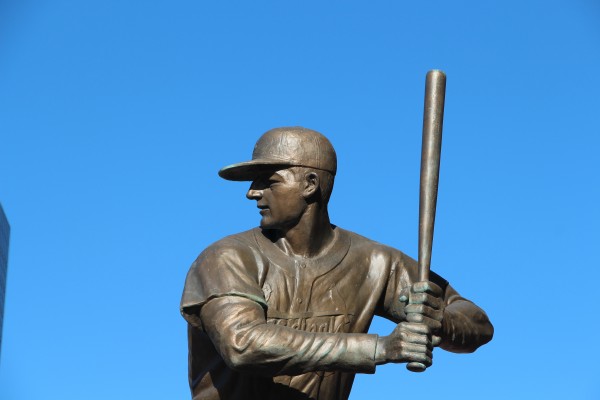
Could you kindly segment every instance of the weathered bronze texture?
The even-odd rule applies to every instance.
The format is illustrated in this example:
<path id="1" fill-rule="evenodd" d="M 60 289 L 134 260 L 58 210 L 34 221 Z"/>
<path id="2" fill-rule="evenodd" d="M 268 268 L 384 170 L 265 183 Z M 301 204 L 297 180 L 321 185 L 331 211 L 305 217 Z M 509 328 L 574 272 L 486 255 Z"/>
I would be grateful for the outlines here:
<path id="1" fill-rule="evenodd" d="M 421 162 L 420 184 L 419 221 L 418 254 L 419 281 L 428 281 L 431 261 L 438 188 L 444 105 L 445 98 L 446 76 L 442 71 L 433 70 L 428 72 L 426 79 Z M 407 369 L 416 372 L 422 372 L 427 368 L 424 364 L 417 362 L 411 362 L 407 364 Z"/>
<path id="2" fill-rule="evenodd" d="M 328 203 L 337 170 L 337 156 L 329 140 L 316 131 L 298 127 L 284 127 L 268 131 L 257 142 L 251 160 L 224 167 L 218 174 L 225 179 L 252 181 L 245 197 L 256 201 L 261 218 L 259 227 L 227 237 L 211 245 L 201 253 L 188 272 L 180 309 L 188 324 L 189 356 L 189 381 L 193 400 L 265 400 L 296 399 L 347 400 L 356 372 L 374 373 L 377 365 L 388 363 L 419 363 L 425 368 L 431 365 L 433 348 L 437 346 L 452 352 L 471 352 L 492 339 L 493 327 L 484 311 L 462 296 L 443 278 L 431 271 L 428 279 L 420 280 L 417 262 L 403 253 L 331 224 L 328 213 Z M 375 314 L 398 323 L 390 335 L 382 337 L 366 333 Z"/>
<path id="3" fill-rule="evenodd" d="M 424 110 L 422 151 L 421 160 L 420 187 L 419 227 L 418 258 L 419 274 L 420 281 L 428 281 L 431 259 L 439 177 L 444 107 L 445 98 L 446 76 L 442 71 L 434 70 L 428 73 L 426 79 L 425 101 Z"/>

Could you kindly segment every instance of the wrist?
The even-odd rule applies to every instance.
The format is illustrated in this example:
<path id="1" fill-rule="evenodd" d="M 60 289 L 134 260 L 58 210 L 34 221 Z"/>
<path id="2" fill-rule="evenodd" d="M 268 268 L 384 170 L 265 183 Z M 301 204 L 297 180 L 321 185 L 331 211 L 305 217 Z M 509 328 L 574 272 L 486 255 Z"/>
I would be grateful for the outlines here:
<path id="1" fill-rule="evenodd" d="M 375 350 L 374 360 L 376 365 L 380 365 L 385 363 L 387 362 L 386 347 L 386 342 L 384 337 L 380 337 L 378 336 L 376 345 Z"/>

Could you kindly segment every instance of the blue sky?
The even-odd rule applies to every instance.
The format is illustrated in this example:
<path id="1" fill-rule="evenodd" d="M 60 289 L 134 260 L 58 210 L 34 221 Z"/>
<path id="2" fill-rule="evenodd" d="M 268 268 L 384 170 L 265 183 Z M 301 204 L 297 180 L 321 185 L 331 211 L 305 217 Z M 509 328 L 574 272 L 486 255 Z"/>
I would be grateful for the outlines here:
<path id="1" fill-rule="evenodd" d="M 331 204 L 332 222 L 415 256 L 417 247 L 418 179 L 425 72 L 436 67 L 448 75 L 439 199 L 432 264 L 436 270 L 487 311 L 497 330 L 493 341 L 470 356 L 435 351 L 433 367 L 423 374 L 411 374 L 401 365 L 380 366 L 375 375 L 358 375 L 351 400 L 429 395 L 455 399 L 600 399 L 597 300 L 600 186 L 598 182 L 600 57 L 600 4 L 591 0 L 555 1 L 451 2 L 349 1 L 257 2 L 5 0 L 0 6 L 0 200 L 12 226 L 3 341 L 0 366 L 0 398 L 4 400 L 55 399 L 188 399 L 185 323 L 177 311 L 187 267 L 204 247 L 224 236 L 256 226 L 259 218 L 254 204 L 244 199 L 247 184 L 222 181 L 215 172 L 222 166 L 249 158 L 255 141 L 265 131 L 276 126 L 303 125 L 326 133 L 338 151 L 339 171 Z M 394 325 L 376 319 L 371 331 L 387 335 Z"/>

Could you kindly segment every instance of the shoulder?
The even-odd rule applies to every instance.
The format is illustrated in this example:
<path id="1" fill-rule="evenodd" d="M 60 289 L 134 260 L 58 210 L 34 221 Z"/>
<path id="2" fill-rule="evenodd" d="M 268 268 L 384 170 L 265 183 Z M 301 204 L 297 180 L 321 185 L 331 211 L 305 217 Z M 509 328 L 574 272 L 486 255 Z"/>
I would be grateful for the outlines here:
<path id="1" fill-rule="evenodd" d="M 403 252 L 390 246 L 383 244 L 353 232 L 339 228 L 343 234 L 348 235 L 351 239 L 351 246 L 352 250 L 372 253 L 384 255 L 400 257 L 405 256 Z"/>
<path id="2" fill-rule="evenodd" d="M 257 247 L 257 245 L 254 232 L 256 228 L 230 235 L 223 238 L 209 245 L 201 252 L 200 256 L 206 253 L 234 251 L 247 251 Z"/>
<path id="3" fill-rule="evenodd" d="M 197 268 L 205 264 L 247 264 L 248 261 L 255 259 L 255 255 L 258 251 L 258 246 L 255 237 L 254 229 L 227 236 L 213 243 L 204 249 L 199 255 L 193 264 L 191 268 Z"/>
<path id="4" fill-rule="evenodd" d="M 360 258 L 369 259 L 373 263 L 377 264 L 381 263 L 391 265 L 393 269 L 400 267 L 401 268 L 412 268 L 417 263 L 414 259 L 397 249 L 370 239 L 356 233 L 342 229 L 343 233 L 347 235 L 351 238 L 351 257 L 354 259 Z"/>
<path id="5" fill-rule="evenodd" d="M 252 230 L 228 236 L 210 245 L 199 255 L 190 268 L 187 275 L 181 305 L 182 311 L 190 307 L 201 306 L 212 298 L 228 295 L 235 295 L 249 298 L 263 304 L 262 294 L 258 282 L 264 268 L 257 256 L 257 247 L 253 231 Z"/>

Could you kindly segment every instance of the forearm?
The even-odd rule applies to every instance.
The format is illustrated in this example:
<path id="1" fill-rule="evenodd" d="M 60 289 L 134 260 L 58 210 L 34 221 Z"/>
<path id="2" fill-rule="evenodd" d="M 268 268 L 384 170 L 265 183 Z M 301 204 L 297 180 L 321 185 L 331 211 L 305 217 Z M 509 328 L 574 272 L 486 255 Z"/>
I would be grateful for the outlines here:
<path id="1" fill-rule="evenodd" d="M 233 369 L 269 376 L 282 375 L 294 375 L 312 371 L 325 371 L 329 370 L 363 372 L 373 372 L 375 367 L 375 349 L 377 341 L 377 335 L 336 333 L 319 333 L 299 331 L 288 327 L 266 323 L 264 312 L 260 305 L 248 299 L 229 296 L 211 300 L 202 308 L 201 317 L 204 329 L 227 364 Z"/>
<path id="2" fill-rule="evenodd" d="M 443 315 L 440 347 L 448 351 L 459 353 L 470 353 L 491 340 L 493 335 L 494 329 L 485 312 L 480 308 L 468 300 L 459 299 L 446 306 Z"/>

